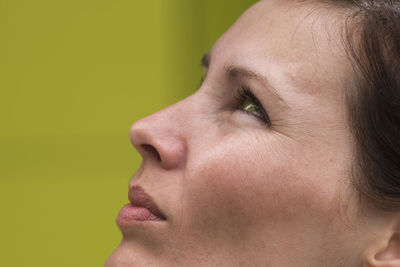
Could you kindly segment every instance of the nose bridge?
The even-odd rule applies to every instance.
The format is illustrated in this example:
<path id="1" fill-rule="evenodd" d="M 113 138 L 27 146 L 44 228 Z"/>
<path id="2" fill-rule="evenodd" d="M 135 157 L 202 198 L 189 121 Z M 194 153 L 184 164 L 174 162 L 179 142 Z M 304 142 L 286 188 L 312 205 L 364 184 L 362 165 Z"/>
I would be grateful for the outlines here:
<path id="1" fill-rule="evenodd" d="M 131 142 L 135 148 L 142 156 L 144 161 L 148 160 L 157 161 L 162 168 L 169 169 L 177 168 L 185 164 L 187 153 L 187 132 L 185 128 L 189 126 L 185 109 L 186 105 L 185 100 L 184 100 L 173 105 L 163 109 L 136 122 L 130 127 L 130 138 Z"/>

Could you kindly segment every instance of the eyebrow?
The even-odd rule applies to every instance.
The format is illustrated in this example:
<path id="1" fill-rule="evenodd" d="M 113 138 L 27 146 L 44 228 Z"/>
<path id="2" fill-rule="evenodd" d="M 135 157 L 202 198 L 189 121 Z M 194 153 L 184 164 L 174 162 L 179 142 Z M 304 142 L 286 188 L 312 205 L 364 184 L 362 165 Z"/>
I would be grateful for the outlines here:
<path id="1" fill-rule="evenodd" d="M 210 64 L 211 58 L 209 53 L 205 53 L 202 58 L 201 61 L 201 66 L 207 69 L 208 69 Z"/>
<path id="2" fill-rule="evenodd" d="M 251 78 L 255 80 L 257 80 L 263 83 L 265 87 L 269 88 L 272 93 L 288 108 L 290 108 L 278 93 L 276 89 L 272 86 L 266 77 L 251 70 L 244 67 L 231 65 L 225 65 L 224 68 L 229 77 L 234 77 L 241 76 Z M 211 62 L 211 57 L 209 53 L 205 53 L 207 54 L 204 54 L 201 60 L 201 64 L 206 70 L 206 74 Z"/>

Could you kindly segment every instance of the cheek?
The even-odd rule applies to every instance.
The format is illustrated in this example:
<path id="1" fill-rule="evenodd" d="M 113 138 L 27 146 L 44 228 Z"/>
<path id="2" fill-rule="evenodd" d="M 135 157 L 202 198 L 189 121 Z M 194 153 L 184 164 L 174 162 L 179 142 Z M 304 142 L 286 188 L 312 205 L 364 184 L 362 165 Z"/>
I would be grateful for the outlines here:
<path id="1" fill-rule="evenodd" d="M 256 233 L 269 228 L 276 230 L 276 225 L 286 226 L 298 224 L 303 228 L 305 219 L 310 224 L 321 224 L 321 218 L 329 221 L 328 216 L 335 215 L 336 185 L 327 175 L 318 172 L 319 167 L 311 164 L 309 159 L 305 161 L 305 154 L 295 147 L 290 149 L 279 142 L 262 142 L 250 137 L 242 138 L 226 140 L 208 150 L 204 148 L 197 153 L 196 161 L 188 166 L 186 178 L 185 192 L 185 210 L 189 223 L 193 229 L 205 230 L 212 237 L 225 234 L 231 238 L 233 232 L 236 238 L 241 239 L 249 236 L 250 231 Z M 253 140 L 246 142 L 242 140 Z"/>

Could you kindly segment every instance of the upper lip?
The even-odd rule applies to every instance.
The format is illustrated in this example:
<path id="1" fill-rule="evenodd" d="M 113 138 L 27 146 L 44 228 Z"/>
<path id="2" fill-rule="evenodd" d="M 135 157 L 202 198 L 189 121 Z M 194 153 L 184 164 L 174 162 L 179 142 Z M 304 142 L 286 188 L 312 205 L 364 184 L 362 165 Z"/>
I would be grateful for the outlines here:
<path id="1" fill-rule="evenodd" d="M 165 216 L 157 205 L 153 200 L 151 196 L 145 192 L 145 191 L 141 186 L 137 185 L 133 185 L 130 189 L 128 195 L 130 201 L 133 206 L 142 207 L 146 208 L 155 215 L 160 218 L 164 220 L 166 220 Z"/>

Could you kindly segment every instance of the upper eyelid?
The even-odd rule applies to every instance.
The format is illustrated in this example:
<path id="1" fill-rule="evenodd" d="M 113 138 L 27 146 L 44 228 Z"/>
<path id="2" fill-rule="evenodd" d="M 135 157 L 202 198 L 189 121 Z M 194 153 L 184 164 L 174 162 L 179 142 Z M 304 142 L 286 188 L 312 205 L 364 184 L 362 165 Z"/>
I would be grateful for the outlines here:
<path id="1" fill-rule="evenodd" d="M 262 74 L 256 72 L 250 68 L 245 66 L 225 64 L 223 67 L 224 74 L 230 79 L 232 78 L 241 77 L 247 79 L 255 80 L 262 83 L 266 90 L 273 95 L 284 108 L 291 111 L 291 108 L 284 100 L 278 92 L 278 90 L 272 86 L 267 77 Z M 201 65 L 205 70 L 204 76 L 204 80 L 206 80 L 212 61 L 211 52 L 209 52 L 204 54 L 201 60 Z"/>
<path id="2" fill-rule="evenodd" d="M 239 76 L 249 77 L 254 79 L 259 80 L 259 75 L 245 69 L 240 68 L 231 66 L 227 64 L 224 68 L 225 72 L 229 78 L 235 78 Z M 261 110 L 263 118 L 259 117 L 267 126 L 268 128 L 272 128 L 272 124 L 269 115 L 261 102 L 252 91 L 248 86 L 245 86 L 250 94 L 249 96 Z M 202 84 L 206 80 L 209 69 L 211 62 L 211 57 L 209 53 L 203 55 L 201 62 L 201 66 L 205 69 L 201 79 Z M 277 93 L 276 96 L 288 107 L 289 107 L 280 97 Z"/>
<path id="3" fill-rule="evenodd" d="M 263 105 L 256 95 L 253 93 L 249 86 L 241 84 L 241 88 L 245 88 L 246 93 L 245 95 L 251 99 L 260 108 L 262 115 L 262 117 L 258 117 L 260 120 L 266 124 L 268 128 L 272 129 L 272 125 L 271 120 Z M 208 54 L 204 55 L 201 61 L 202 65 L 202 66 L 205 70 L 201 78 L 202 83 L 206 80 L 209 68 L 210 60 L 210 59 Z M 230 72 L 227 73 L 231 78 L 235 78 L 236 74 L 232 76 Z M 238 89 L 237 92 L 238 94 L 240 89 Z M 243 95 L 240 95 L 241 98 L 243 98 Z M 225 70 L 227 70 L 226 67 Z"/>

